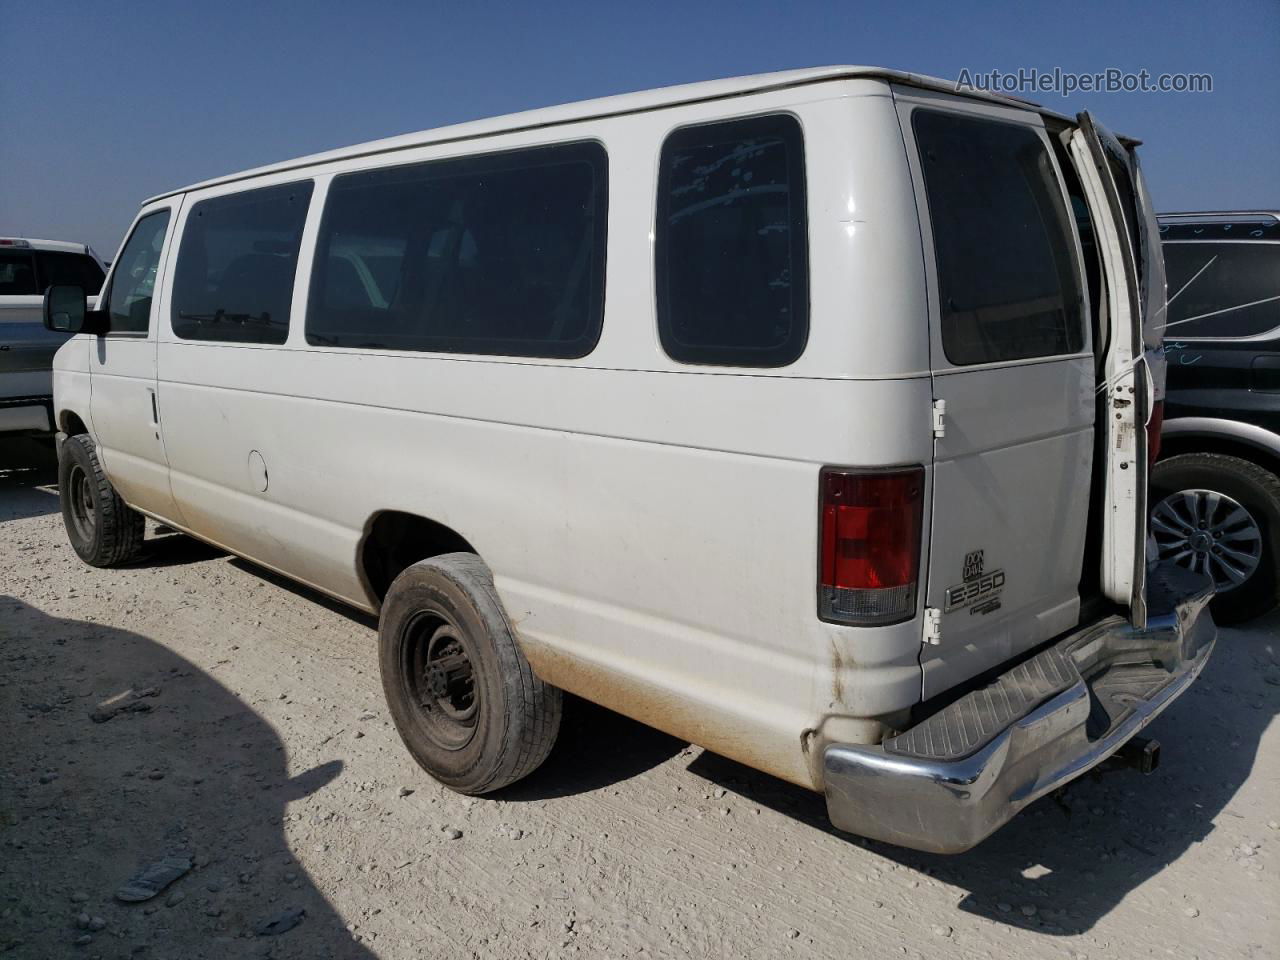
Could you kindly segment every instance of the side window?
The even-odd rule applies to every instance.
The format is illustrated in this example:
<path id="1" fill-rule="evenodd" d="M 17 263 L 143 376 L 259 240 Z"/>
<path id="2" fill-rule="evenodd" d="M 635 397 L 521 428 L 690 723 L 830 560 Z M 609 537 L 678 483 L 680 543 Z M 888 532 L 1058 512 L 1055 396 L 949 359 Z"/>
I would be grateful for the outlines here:
<path id="1" fill-rule="evenodd" d="M 309 181 L 246 191 L 201 201 L 193 205 L 186 221 L 174 275 L 172 321 L 174 333 L 180 338 L 224 342 L 282 344 L 287 336 L 300 238 L 314 185 Z"/>
<path id="2" fill-rule="evenodd" d="M 29 253 L 0 252 L 0 296 L 35 296 L 40 294 L 35 275 L 32 257 Z"/>
<path id="3" fill-rule="evenodd" d="M 1163 246 L 1170 302 L 1165 337 L 1171 341 L 1184 337 L 1215 338 L 1235 338 L 1252 336 L 1280 328 L 1280 244 L 1263 242 L 1167 242 Z"/>
<path id="4" fill-rule="evenodd" d="M 139 220 L 121 253 L 113 270 L 107 305 L 111 332 L 147 333 L 158 265 L 171 212 L 165 209 L 147 215 Z"/>
<path id="5" fill-rule="evenodd" d="M 335 177 L 331 185 L 318 238 L 306 320 L 308 343 L 352 347 L 558 358 L 579 358 L 594 349 L 602 324 L 607 215 L 607 158 L 600 144 L 583 142 L 374 170 Z"/>
<path id="6" fill-rule="evenodd" d="M 65 252 L 36 251 L 36 257 L 41 287 L 42 291 L 55 284 L 64 284 L 80 286 L 88 296 L 99 294 L 105 274 L 96 261 L 88 255 Z"/>
<path id="7" fill-rule="evenodd" d="M 682 128 L 669 135 L 661 149 L 656 218 L 655 257 L 659 337 L 665 350 L 676 361 L 693 364 L 775 367 L 795 362 L 804 349 L 808 331 L 807 221 L 803 140 L 799 122 L 789 115 L 773 115 Z"/>
<path id="8" fill-rule="evenodd" d="M 950 363 L 962 365 L 1015 360 L 1074 353 L 1083 348 L 1082 306 L 1083 294 L 1062 189 L 1042 140 L 1031 127 L 930 110 L 916 110 L 912 121 L 923 170 L 937 265 L 943 348 Z"/>

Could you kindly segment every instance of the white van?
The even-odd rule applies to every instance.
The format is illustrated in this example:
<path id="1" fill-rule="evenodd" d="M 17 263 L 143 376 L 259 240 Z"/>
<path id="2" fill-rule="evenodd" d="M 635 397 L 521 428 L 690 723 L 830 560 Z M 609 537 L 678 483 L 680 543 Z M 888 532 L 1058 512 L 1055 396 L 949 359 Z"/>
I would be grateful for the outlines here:
<path id="1" fill-rule="evenodd" d="M 1028 803 L 1116 753 L 1200 673 L 1214 641 L 1207 579 L 1146 564 L 1147 430 L 1164 383 L 1158 326 L 1166 298 L 1154 223 L 1131 147 L 1093 123 L 895 71 L 841 66 L 667 88 L 402 136 L 207 181 L 146 202 L 116 259 L 98 312 L 71 286 L 49 291 L 46 323 L 81 334 L 56 356 L 63 510 L 73 546 L 92 565 L 124 564 L 139 553 L 145 514 L 380 617 L 381 671 L 391 713 L 410 753 L 434 777 L 465 794 L 489 793 L 533 771 L 553 746 L 565 690 L 826 796 L 836 827 L 916 848 L 958 852 L 978 842 Z"/>

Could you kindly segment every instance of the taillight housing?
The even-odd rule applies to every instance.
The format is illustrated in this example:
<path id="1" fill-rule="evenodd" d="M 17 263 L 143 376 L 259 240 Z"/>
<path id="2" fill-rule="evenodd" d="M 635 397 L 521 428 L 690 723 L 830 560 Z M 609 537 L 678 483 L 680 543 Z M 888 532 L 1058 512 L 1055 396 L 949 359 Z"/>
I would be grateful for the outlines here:
<path id="1" fill-rule="evenodd" d="M 882 470 L 854 470 L 826 467 L 820 472 L 820 511 L 818 615 L 825 621 L 866 626 L 892 624 L 914 617 L 918 588 L 923 508 L 924 468 L 916 467 Z"/>
<path id="2" fill-rule="evenodd" d="M 1148 475 L 1156 462 L 1160 453 L 1162 428 L 1164 413 L 1164 400 L 1153 402 L 1146 428 Z"/>

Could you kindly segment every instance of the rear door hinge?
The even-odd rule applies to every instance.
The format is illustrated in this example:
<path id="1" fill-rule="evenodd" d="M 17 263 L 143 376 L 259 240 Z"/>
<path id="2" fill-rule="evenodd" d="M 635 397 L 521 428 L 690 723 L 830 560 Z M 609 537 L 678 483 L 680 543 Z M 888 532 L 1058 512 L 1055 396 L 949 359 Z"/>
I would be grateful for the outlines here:
<path id="1" fill-rule="evenodd" d="M 942 611 L 937 608 L 927 607 L 924 611 L 924 619 L 922 640 L 923 644 L 936 646 L 940 644 L 942 639 L 941 625 Z"/>
<path id="2" fill-rule="evenodd" d="M 946 402 L 944 399 L 934 400 L 932 407 L 932 424 L 933 436 L 936 438 L 944 438 L 946 431 L 945 419 L 946 409 Z"/>

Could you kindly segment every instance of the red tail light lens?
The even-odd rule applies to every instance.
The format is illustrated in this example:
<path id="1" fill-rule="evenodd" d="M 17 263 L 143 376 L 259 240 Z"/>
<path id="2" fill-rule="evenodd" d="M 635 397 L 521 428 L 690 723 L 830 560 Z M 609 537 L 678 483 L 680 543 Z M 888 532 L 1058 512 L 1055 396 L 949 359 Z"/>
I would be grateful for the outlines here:
<path id="1" fill-rule="evenodd" d="M 1148 470 L 1148 476 L 1160 454 L 1162 428 L 1164 412 L 1164 400 L 1154 402 L 1146 429 Z"/>
<path id="2" fill-rule="evenodd" d="M 820 473 L 821 502 L 819 615 L 823 620 L 860 625 L 880 625 L 908 620 L 915 614 L 922 526 L 924 473 L 922 466 L 892 471 L 862 472 L 825 468 Z"/>

